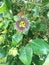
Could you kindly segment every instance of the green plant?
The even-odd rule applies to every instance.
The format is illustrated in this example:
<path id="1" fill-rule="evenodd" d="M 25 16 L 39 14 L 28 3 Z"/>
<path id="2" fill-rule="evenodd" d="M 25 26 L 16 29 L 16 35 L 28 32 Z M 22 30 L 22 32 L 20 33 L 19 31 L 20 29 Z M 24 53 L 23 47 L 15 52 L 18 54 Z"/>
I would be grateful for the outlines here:
<path id="1" fill-rule="evenodd" d="M 3 7 L 1 7 L 0 12 L 0 14 L 4 14 L 4 15 L 2 18 L 0 15 L 0 65 L 46 65 L 44 64 L 48 65 L 49 61 L 49 5 L 48 7 L 49 3 L 48 2 L 47 4 L 45 0 L 44 0 L 41 2 L 37 2 L 37 3 L 32 0 L 31 1 L 29 0 L 25 1 L 17 0 L 19 1 L 15 0 L 14 1 L 12 0 L 3 0 L 3 3 L 5 3 L 5 8 Z M 25 12 L 24 14 L 21 13 Z M 47 59 L 48 57 L 48 61 Z M 21 17 L 20 15 L 21 14 Z"/>

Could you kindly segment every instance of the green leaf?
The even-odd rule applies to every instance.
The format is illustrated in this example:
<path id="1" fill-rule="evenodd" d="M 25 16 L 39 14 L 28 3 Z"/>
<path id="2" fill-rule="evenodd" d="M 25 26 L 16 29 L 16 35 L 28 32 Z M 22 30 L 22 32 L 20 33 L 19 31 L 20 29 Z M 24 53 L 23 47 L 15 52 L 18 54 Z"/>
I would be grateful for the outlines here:
<path id="1" fill-rule="evenodd" d="M 0 48 L 0 58 L 2 58 L 6 56 L 5 50 L 1 47 Z"/>
<path id="2" fill-rule="evenodd" d="M 33 16 L 35 17 L 39 17 L 39 6 L 35 6 L 33 10 L 34 11 Z"/>
<path id="3" fill-rule="evenodd" d="M 32 58 L 32 60 L 35 64 L 36 65 L 43 65 L 44 60 L 40 60 L 39 56 L 38 55 L 34 55 Z"/>
<path id="4" fill-rule="evenodd" d="M 20 50 L 19 59 L 26 65 L 30 65 L 31 63 L 33 52 L 31 47 L 28 46 L 24 47 L 24 46 L 20 48 Z"/>
<path id="5" fill-rule="evenodd" d="M 4 20 L 3 23 L 3 29 L 6 29 L 11 21 L 9 20 Z"/>
<path id="6" fill-rule="evenodd" d="M 18 50 L 16 48 L 12 47 L 9 51 L 9 53 L 7 54 L 14 56 L 14 58 L 17 54 L 18 56 Z"/>
<path id="7" fill-rule="evenodd" d="M 43 65 L 49 65 L 49 55 L 48 55 Z"/>
<path id="8" fill-rule="evenodd" d="M 2 13 L 0 13 L 0 18 L 3 18 L 4 16 L 4 14 Z"/>
<path id="9" fill-rule="evenodd" d="M 48 1 L 46 0 L 42 0 L 42 5 L 45 5 L 49 3 L 49 0 Z"/>
<path id="10" fill-rule="evenodd" d="M 6 18 L 10 20 L 11 20 L 13 16 L 10 12 L 5 12 L 7 13 L 3 16 Z"/>
<path id="11" fill-rule="evenodd" d="M 10 20 L 5 20 L 1 22 L 0 23 L 0 29 L 6 29 L 8 27 Z"/>
<path id="12" fill-rule="evenodd" d="M 0 64 L 2 64 L 6 63 L 7 57 L 2 57 L 4 58 L 0 58 Z"/>
<path id="13" fill-rule="evenodd" d="M 35 54 L 41 55 L 44 54 L 48 54 L 49 52 L 49 45 L 42 39 L 37 38 L 33 40 L 30 40 L 28 45 L 31 47 Z"/>
<path id="14" fill-rule="evenodd" d="M 49 19 L 49 12 L 48 10 L 47 16 Z"/>
<path id="15" fill-rule="evenodd" d="M 16 15 L 14 17 L 15 22 L 16 21 L 20 18 Z"/>
<path id="16" fill-rule="evenodd" d="M 35 3 L 41 3 L 43 1 L 41 0 L 34 0 Z"/>
<path id="17" fill-rule="evenodd" d="M 0 65 L 9 65 L 9 63 L 0 63 Z M 4 58 L 4 60 L 5 60 L 5 59 Z"/>
<path id="18" fill-rule="evenodd" d="M 4 12 L 6 9 L 6 4 L 4 3 L 3 2 L 0 8 L 0 13 L 4 13 Z"/>
<path id="19" fill-rule="evenodd" d="M 11 65 L 15 65 L 16 64 L 14 60 L 11 64 Z"/>
<path id="20" fill-rule="evenodd" d="M 0 35 L 0 44 L 4 43 L 5 37 L 5 35 Z"/>
<path id="21" fill-rule="evenodd" d="M 42 23 L 40 25 L 39 31 L 46 31 L 47 27 L 47 25 Z"/>
<path id="22" fill-rule="evenodd" d="M 3 24 L 3 22 L 0 23 L 0 28 L 2 28 Z"/>
<path id="23" fill-rule="evenodd" d="M 17 33 L 13 35 L 12 38 L 12 46 L 16 46 L 19 45 L 23 37 L 23 36 L 24 35 L 20 34 Z"/>
<path id="24" fill-rule="evenodd" d="M 11 4 L 10 0 L 5 0 L 5 4 L 6 4 L 7 11 L 11 9 Z"/>

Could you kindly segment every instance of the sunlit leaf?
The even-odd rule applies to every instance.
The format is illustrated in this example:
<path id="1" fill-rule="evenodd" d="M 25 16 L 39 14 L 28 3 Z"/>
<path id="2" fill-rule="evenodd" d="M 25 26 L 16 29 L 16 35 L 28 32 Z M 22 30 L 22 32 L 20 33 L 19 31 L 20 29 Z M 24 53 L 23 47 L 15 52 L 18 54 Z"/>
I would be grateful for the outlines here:
<path id="1" fill-rule="evenodd" d="M 37 5 L 35 8 L 34 6 L 33 12 L 34 10 L 33 16 L 35 17 L 39 17 L 39 7 Z"/>
<path id="2" fill-rule="evenodd" d="M 25 47 L 21 47 L 20 50 L 19 59 L 26 65 L 30 65 L 31 63 L 33 52 L 31 47 L 27 46 Z"/>
<path id="3" fill-rule="evenodd" d="M 16 46 L 19 45 L 23 37 L 23 35 L 21 34 L 14 34 L 12 37 L 12 46 Z"/>
<path id="4" fill-rule="evenodd" d="M 43 65 L 49 65 L 49 55 L 48 55 Z"/>
<path id="5" fill-rule="evenodd" d="M 9 51 L 9 55 L 15 56 L 19 54 L 18 53 L 17 49 L 12 47 Z"/>
<path id="6" fill-rule="evenodd" d="M 4 12 L 6 9 L 6 4 L 4 2 L 1 7 L 0 5 L 0 13 L 4 13 Z"/>
<path id="7" fill-rule="evenodd" d="M 30 45 L 35 54 L 40 54 L 38 55 L 47 54 L 49 53 L 49 46 L 44 40 L 37 38 L 33 40 L 30 40 L 29 43 L 29 47 Z"/>
<path id="8" fill-rule="evenodd" d="M 0 44 L 4 44 L 5 36 L 6 35 L 0 35 Z"/>

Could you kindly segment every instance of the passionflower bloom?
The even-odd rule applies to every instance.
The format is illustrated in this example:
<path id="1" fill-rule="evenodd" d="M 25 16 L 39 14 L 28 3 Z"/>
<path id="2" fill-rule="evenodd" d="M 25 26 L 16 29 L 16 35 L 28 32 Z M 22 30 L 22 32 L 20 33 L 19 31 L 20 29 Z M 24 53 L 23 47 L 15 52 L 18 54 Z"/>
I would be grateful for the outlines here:
<path id="1" fill-rule="evenodd" d="M 17 21 L 16 22 L 16 30 L 19 30 L 17 31 L 23 32 L 28 31 L 28 30 L 30 26 L 30 25 L 29 21 L 25 18 L 21 18 Z"/>

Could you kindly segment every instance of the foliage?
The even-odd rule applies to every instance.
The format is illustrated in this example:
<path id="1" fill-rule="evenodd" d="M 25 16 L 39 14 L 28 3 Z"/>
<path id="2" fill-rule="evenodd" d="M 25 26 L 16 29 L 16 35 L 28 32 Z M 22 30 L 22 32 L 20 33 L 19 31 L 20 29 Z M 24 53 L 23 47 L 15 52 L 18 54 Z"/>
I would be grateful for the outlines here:
<path id="1" fill-rule="evenodd" d="M 34 0 L 26 0 L 28 1 L 22 0 L 1 0 L 0 3 L 1 1 L 0 10 L 0 65 L 48 65 L 49 63 L 49 0 L 47 3 L 47 0 L 36 0 L 38 1 Z M 31 24 L 26 26 L 27 29 L 27 26 L 29 26 L 29 29 L 27 31 L 21 32 L 16 29 L 16 25 L 17 25 L 19 24 L 14 24 L 21 18 L 25 18 L 28 19 L 24 21 L 27 21 L 24 23 L 30 22 L 28 23 Z M 23 20 L 22 22 L 24 22 Z"/>

